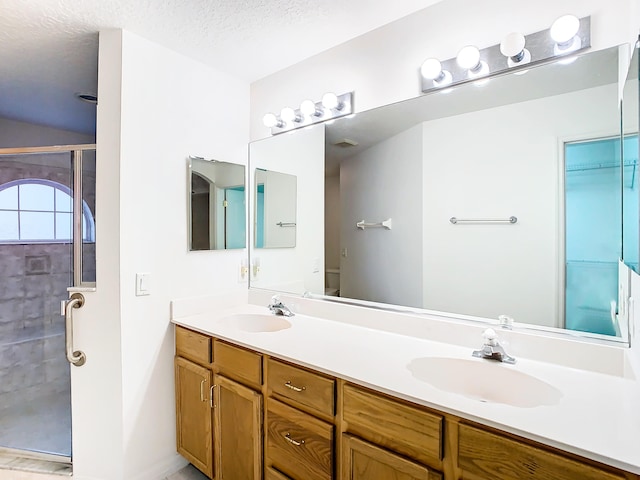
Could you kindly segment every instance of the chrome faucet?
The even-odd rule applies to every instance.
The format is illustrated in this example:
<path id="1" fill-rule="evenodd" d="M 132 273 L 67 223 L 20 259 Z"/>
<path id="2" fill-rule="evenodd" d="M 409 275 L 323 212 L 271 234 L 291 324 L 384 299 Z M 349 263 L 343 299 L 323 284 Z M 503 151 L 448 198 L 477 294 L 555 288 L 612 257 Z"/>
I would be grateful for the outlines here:
<path id="1" fill-rule="evenodd" d="M 275 315 L 290 317 L 295 315 L 288 307 L 281 302 L 278 295 L 274 295 L 271 300 L 271 302 L 268 306 L 269 310 Z"/>
<path id="2" fill-rule="evenodd" d="M 472 355 L 476 357 L 495 360 L 505 363 L 512 364 L 516 364 L 516 359 L 506 353 L 503 347 L 498 341 L 496 332 L 491 328 L 489 328 L 484 331 L 482 335 L 485 340 L 481 349 L 473 351 Z"/>

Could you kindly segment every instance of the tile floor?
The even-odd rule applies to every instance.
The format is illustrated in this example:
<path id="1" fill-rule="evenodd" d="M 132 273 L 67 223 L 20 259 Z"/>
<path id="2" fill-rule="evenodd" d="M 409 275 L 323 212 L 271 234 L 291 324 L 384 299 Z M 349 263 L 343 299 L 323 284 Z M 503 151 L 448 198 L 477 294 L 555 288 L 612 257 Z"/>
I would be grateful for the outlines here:
<path id="1" fill-rule="evenodd" d="M 29 461 L 26 459 L 20 460 L 21 464 L 19 468 L 27 468 L 31 467 L 31 471 L 17 470 L 11 469 L 10 463 L 6 457 L 3 461 L 4 455 L 0 454 L 0 480 L 64 480 L 65 477 L 71 477 L 71 468 L 67 465 L 67 471 L 61 468 L 54 473 L 42 473 L 44 466 L 36 461 Z M 191 465 L 188 465 L 179 471 L 161 480 L 208 480 L 208 478 Z M 49 468 L 56 467 L 49 462 Z M 8 461 L 7 466 L 2 462 Z M 11 457 L 12 461 L 16 457 Z M 14 464 L 14 468 L 19 466 Z"/>
<path id="2" fill-rule="evenodd" d="M 52 393 L 29 400 L 4 409 L 0 410 L 0 447 L 22 450 L 56 454 L 56 455 L 71 456 L 71 415 L 70 388 L 64 393 Z"/>

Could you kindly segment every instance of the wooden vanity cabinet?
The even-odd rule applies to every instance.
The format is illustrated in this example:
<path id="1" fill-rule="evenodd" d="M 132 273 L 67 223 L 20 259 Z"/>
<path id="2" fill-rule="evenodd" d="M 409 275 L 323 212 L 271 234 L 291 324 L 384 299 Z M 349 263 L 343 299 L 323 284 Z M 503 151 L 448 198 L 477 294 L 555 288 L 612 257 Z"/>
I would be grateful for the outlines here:
<path id="1" fill-rule="evenodd" d="M 443 439 L 444 417 L 439 413 L 350 384 L 345 383 L 342 388 L 342 422 L 345 433 L 342 437 L 341 450 L 340 480 L 383 480 L 392 478 L 432 480 L 442 480 Z"/>
<path id="2" fill-rule="evenodd" d="M 461 472 L 461 478 L 465 480 L 483 480 L 489 478 L 496 480 L 532 479 L 539 480 L 619 480 L 638 477 L 606 469 L 570 458 L 566 455 L 500 434 L 462 421 L 458 428 L 458 447 L 457 462 Z"/>
<path id="3" fill-rule="evenodd" d="M 258 353 L 217 340 L 205 335 L 177 326 L 176 331 L 175 381 L 176 387 L 176 425 L 177 451 L 211 479 L 240 480 L 250 480 L 261 479 L 263 475 L 263 412 L 262 379 L 262 356 Z"/>
<path id="4" fill-rule="evenodd" d="M 268 474 L 272 476 L 283 475 L 292 480 L 330 480 L 334 478 L 334 443 L 335 429 L 334 425 L 335 405 L 335 379 L 322 374 L 268 357 L 267 362 L 267 380 L 266 384 L 268 393 L 266 416 L 266 447 L 265 451 Z"/>
<path id="5" fill-rule="evenodd" d="M 262 475 L 263 434 L 262 430 L 263 420 L 263 398 L 261 394 L 221 375 L 214 375 L 214 402 L 215 448 L 217 471 L 217 478 L 232 480 L 236 479 L 243 480 L 260 479 Z"/>
<path id="6" fill-rule="evenodd" d="M 211 479 L 214 475 L 213 452 L 213 422 L 210 401 L 210 394 L 212 375 L 210 368 L 211 358 L 211 339 L 201 334 L 184 329 L 176 329 L 175 387 L 176 405 L 176 435 L 177 451 Z"/>
<path id="7" fill-rule="evenodd" d="M 177 448 L 179 453 L 210 478 L 217 480 L 429 480 L 640 480 L 640 476 L 626 472 L 541 444 L 363 387 L 177 326 L 175 367 Z"/>

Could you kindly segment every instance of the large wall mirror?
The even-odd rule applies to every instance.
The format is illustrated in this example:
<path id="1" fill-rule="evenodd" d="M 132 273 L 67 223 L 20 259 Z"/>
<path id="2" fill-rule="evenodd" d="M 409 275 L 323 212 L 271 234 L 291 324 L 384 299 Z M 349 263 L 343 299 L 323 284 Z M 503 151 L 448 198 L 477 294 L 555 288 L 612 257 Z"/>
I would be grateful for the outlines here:
<path id="1" fill-rule="evenodd" d="M 189 250 L 208 250 L 241 249 L 246 247 L 246 234 L 245 167 L 239 164 L 189 157 L 187 166 L 188 188 Z"/>
<path id="2" fill-rule="evenodd" d="M 323 237 L 311 240 L 321 243 L 324 260 L 321 285 L 292 280 L 290 292 L 332 293 L 348 299 L 437 311 L 477 319 L 493 319 L 504 315 L 535 328 L 567 329 L 606 339 L 628 341 L 617 309 L 619 260 L 623 257 L 623 224 L 638 225 L 637 177 L 629 191 L 627 175 L 634 173 L 638 159 L 622 158 L 621 144 L 637 135 L 637 124 L 628 126 L 624 142 L 620 130 L 620 66 L 628 63 L 628 47 L 615 47 L 493 78 L 483 83 L 472 83 L 365 112 L 327 124 L 324 138 L 305 145 L 304 151 L 324 151 L 324 196 L 313 199 L 324 206 Z M 638 239 L 625 229 L 625 258 L 637 263 Z M 303 131 L 255 142 L 278 144 L 283 151 Z M 281 290 L 282 277 L 272 282 L 266 274 L 255 287 Z M 307 275 L 314 259 L 304 258 Z M 311 193 L 300 188 L 299 197 L 306 198 Z M 636 208 L 622 209 L 623 200 Z"/>

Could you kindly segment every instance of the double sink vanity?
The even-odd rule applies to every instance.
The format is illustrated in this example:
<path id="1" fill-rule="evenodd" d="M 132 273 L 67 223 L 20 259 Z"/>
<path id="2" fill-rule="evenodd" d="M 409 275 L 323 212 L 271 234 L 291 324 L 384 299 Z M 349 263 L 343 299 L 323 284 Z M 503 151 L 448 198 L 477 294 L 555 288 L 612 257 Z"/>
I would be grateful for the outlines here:
<path id="1" fill-rule="evenodd" d="M 472 324 L 443 322 L 435 316 L 376 311 L 319 300 L 283 295 L 280 300 L 292 310 L 293 316 L 276 315 L 268 310 L 269 292 L 245 292 L 199 301 L 181 300 L 172 302 L 172 317 L 176 332 L 176 390 L 178 451 L 211 479 L 251 478 L 308 480 L 459 479 L 640 479 L 640 455 L 637 439 L 640 428 L 640 391 L 623 348 L 608 350 L 602 345 L 577 342 L 567 349 L 566 365 L 546 363 L 544 356 L 521 357 L 521 352 L 544 351 L 535 343 L 549 340 L 502 329 L 497 334 L 517 361 L 514 365 L 473 357 L 471 352 L 482 345 L 482 328 Z M 568 367 L 576 348 L 592 349 L 602 359 L 601 372 Z"/>

